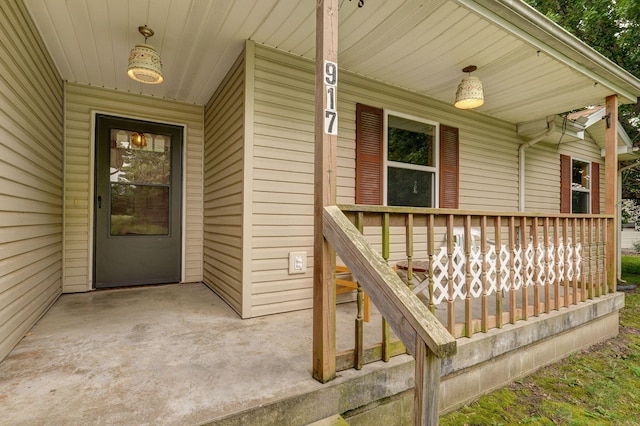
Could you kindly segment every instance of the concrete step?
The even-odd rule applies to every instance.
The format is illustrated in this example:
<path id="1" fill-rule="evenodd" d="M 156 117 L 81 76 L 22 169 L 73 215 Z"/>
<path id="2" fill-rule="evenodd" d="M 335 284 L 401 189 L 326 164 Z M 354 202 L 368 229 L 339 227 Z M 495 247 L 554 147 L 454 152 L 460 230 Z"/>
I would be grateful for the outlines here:
<path id="1" fill-rule="evenodd" d="M 306 426 L 349 426 L 349 424 L 341 415 L 337 414 L 336 415 L 314 422 Z"/>

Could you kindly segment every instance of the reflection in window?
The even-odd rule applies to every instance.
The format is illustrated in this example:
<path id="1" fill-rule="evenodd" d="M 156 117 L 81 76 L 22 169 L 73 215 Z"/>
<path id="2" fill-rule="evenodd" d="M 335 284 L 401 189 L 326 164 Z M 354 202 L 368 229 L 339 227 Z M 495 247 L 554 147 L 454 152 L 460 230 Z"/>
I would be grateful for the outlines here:
<path id="1" fill-rule="evenodd" d="M 572 213 L 582 213 L 586 214 L 590 213 L 590 163 L 573 159 L 572 162 Z"/>
<path id="2" fill-rule="evenodd" d="M 410 119 L 392 115 L 388 115 L 387 144 L 387 184 L 386 205 L 424 207 L 435 207 L 436 166 L 435 157 L 435 152 L 437 128 L 435 124 Z"/>
<path id="3" fill-rule="evenodd" d="M 116 129 L 111 129 L 110 167 L 111 197 L 111 215 L 110 232 L 111 236 L 136 235 L 169 235 L 169 199 L 171 176 L 171 167 L 170 136 Z"/>

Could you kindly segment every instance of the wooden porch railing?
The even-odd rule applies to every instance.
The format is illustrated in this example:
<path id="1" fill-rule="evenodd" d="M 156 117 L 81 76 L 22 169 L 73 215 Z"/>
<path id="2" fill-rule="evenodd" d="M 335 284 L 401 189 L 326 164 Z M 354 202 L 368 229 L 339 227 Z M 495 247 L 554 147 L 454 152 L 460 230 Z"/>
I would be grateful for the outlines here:
<path id="1" fill-rule="evenodd" d="M 323 233 L 325 238 L 333 247 L 336 252 L 357 278 L 373 302 L 384 316 L 416 361 L 415 374 L 414 425 L 438 424 L 438 401 L 440 378 L 440 358 L 452 356 L 456 351 L 456 341 L 420 300 L 412 292 L 387 263 L 370 245 L 359 230 L 353 226 L 337 206 L 326 206 L 323 213 Z"/>
<path id="2" fill-rule="evenodd" d="M 399 266 L 396 271 L 454 337 L 465 337 L 552 311 L 615 291 L 615 259 L 611 258 L 614 227 L 614 215 L 581 215 L 506 213 L 352 205 L 341 205 L 341 209 L 363 236 L 382 256 L 383 260 L 391 266 Z M 338 355 L 337 368 L 361 368 L 362 364 L 385 358 L 385 354 L 401 354 L 402 348 L 389 342 L 383 332 L 383 342 L 368 348 L 363 347 L 362 326 L 356 325 L 355 347 Z M 356 318 L 356 324 L 362 321 L 361 316 Z M 367 291 L 366 284 L 362 282 L 363 291 Z M 338 253 L 342 261 L 348 262 Z"/>

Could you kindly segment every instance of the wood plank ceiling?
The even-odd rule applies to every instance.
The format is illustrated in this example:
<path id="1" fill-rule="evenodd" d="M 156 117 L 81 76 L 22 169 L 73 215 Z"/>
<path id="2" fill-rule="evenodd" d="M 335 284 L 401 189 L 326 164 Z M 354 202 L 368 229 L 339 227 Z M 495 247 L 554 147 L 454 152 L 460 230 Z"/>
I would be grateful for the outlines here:
<path id="1" fill-rule="evenodd" d="M 314 59 L 316 0 L 24 0 L 63 79 L 73 82 L 137 93 L 202 105 L 207 102 L 241 51 L 245 38 L 307 58 Z M 556 55 L 547 54 L 540 44 L 526 36 L 518 36 L 464 6 L 468 1 L 438 0 L 419 0 L 367 1 L 361 9 L 355 0 L 339 0 L 339 66 L 347 70 L 452 103 L 457 85 L 463 76 L 462 68 L 471 64 L 479 66 L 475 74 L 484 82 L 486 103 L 476 111 L 514 123 L 525 121 L 602 102 L 612 89 Z M 143 85 L 128 78 L 126 72 L 129 49 L 144 40 L 136 28 L 146 23 L 156 34 L 147 41 L 158 50 L 162 58 L 165 81 L 160 85 Z"/>

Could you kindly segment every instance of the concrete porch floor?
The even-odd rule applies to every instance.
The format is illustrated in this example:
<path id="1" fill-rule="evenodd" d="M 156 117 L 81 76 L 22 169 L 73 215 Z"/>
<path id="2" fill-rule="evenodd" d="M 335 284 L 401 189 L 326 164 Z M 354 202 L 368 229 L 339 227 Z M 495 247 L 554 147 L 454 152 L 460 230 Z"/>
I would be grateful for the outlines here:
<path id="1" fill-rule="evenodd" d="M 191 425 L 218 421 L 222 424 L 270 424 L 267 413 L 254 423 L 250 414 L 243 416 L 238 413 L 314 392 L 329 399 L 323 414 L 310 412 L 289 420 L 287 424 L 304 424 L 335 413 L 340 393 L 337 386 L 369 375 L 384 374 L 386 369 L 403 368 L 412 377 L 412 362 L 408 355 L 393 358 L 391 362 L 368 364 L 362 371 L 350 370 L 339 373 L 339 377 L 328 384 L 320 384 L 311 377 L 312 311 L 308 310 L 242 320 L 218 297 L 204 285 L 198 283 L 97 291 L 89 293 L 63 295 L 0 365 L 0 425 L 43 425 L 104 424 L 117 425 L 170 424 Z M 400 384 L 384 383 L 395 393 L 413 385 L 406 381 Z"/>

